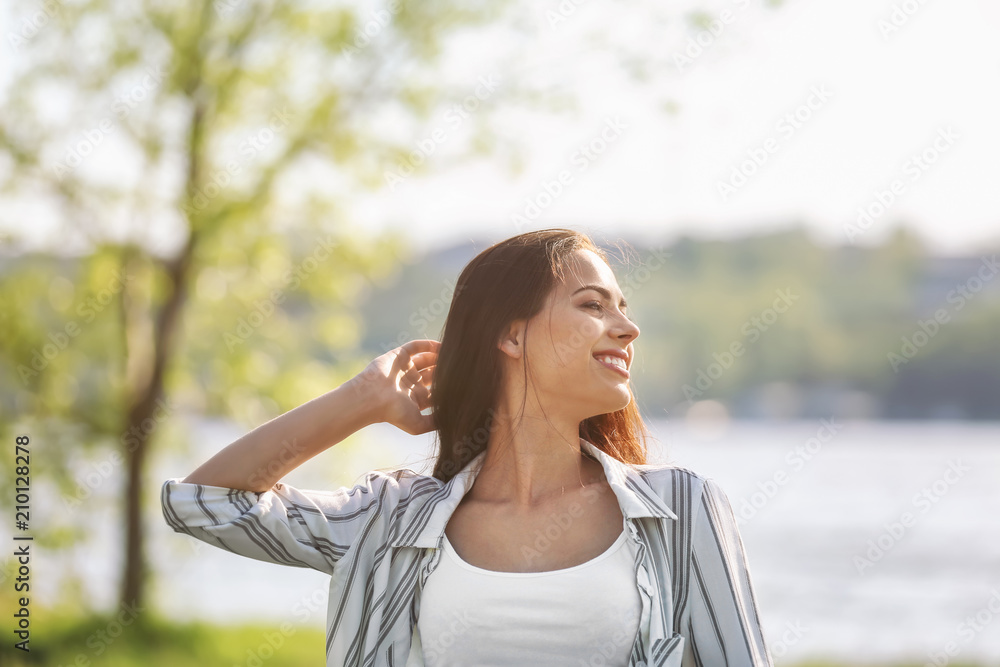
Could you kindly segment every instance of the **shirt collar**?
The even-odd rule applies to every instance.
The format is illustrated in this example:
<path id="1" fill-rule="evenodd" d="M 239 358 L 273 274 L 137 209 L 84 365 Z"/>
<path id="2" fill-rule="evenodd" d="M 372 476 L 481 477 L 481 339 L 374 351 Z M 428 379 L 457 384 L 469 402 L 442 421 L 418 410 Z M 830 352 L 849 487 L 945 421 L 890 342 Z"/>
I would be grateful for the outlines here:
<path id="1" fill-rule="evenodd" d="M 485 450 L 471 460 L 463 469 L 435 491 L 417 513 L 415 522 L 425 521 L 419 531 L 404 527 L 397 538 L 390 543 L 392 547 L 406 546 L 438 548 L 447 523 L 455 509 L 472 486 L 485 456 Z M 677 516 L 648 484 L 637 469 L 612 457 L 581 437 L 580 442 L 581 450 L 589 454 L 601 463 L 610 486 L 615 494 L 624 518 L 652 517 L 677 520 Z"/>

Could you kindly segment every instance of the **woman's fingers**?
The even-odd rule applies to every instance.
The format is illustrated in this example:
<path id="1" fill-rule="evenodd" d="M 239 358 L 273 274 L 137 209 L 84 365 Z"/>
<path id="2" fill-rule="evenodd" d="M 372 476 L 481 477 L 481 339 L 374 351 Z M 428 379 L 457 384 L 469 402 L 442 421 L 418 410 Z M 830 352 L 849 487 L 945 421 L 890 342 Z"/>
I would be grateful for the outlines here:
<path id="1" fill-rule="evenodd" d="M 407 371 L 413 368 L 421 369 L 435 363 L 437 358 L 437 349 L 412 352 L 407 352 L 406 346 L 402 346 L 393 363 L 393 367 L 396 372 Z"/>
<path id="2" fill-rule="evenodd" d="M 430 407 L 430 390 L 425 386 L 418 384 L 413 387 L 410 392 L 410 397 L 416 404 L 419 410 L 422 410 Z"/>
<path id="3" fill-rule="evenodd" d="M 418 369 L 427 367 L 435 364 L 439 354 L 434 350 L 433 352 L 423 352 L 411 355 L 410 359 L 412 366 L 418 368 Z"/>
<path id="4" fill-rule="evenodd" d="M 440 342 L 430 339 L 424 339 L 409 342 L 400 347 L 393 365 L 396 373 L 401 373 L 399 387 L 417 410 L 405 419 L 412 434 L 426 433 L 434 428 L 433 415 L 424 415 L 419 413 L 431 406 L 431 388 Z"/>
<path id="5" fill-rule="evenodd" d="M 410 363 L 405 365 L 401 365 L 400 370 L 403 370 L 406 378 L 412 382 L 417 382 L 420 373 L 425 372 L 432 368 L 436 365 L 437 353 L 421 353 L 410 358 Z"/>
<path id="6" fill-rule="evenodd" d="M 404 373 L 403 378 L 404 383 L 414 385 L 427 384 L 431 376 L 433 367 L 429 367 L 421 370 L 416 368 L 411 368 Z"/>
<path id="7" fill-rule="evenodd" d="M 405 357 L 408 361 L 414 357 L 421 355 L 432 354 L 436 355 L 440 348 L 440 342 L 432 339 L 411 340 L 400 347 L 401 352 L 400 356 Z"/>

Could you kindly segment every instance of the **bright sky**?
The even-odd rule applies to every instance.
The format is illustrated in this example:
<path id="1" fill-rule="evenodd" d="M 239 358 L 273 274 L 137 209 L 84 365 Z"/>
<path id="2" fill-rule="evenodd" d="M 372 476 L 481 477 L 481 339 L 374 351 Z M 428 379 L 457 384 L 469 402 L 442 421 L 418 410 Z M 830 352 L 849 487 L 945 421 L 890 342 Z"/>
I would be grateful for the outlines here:
<path id="1" fill-rule="evenodd" d="M 1000 4 L 992 0 L 844 0 L 834 3 L 787 2 L 780 9 L 762 9 L 759 0 L 717 0 L 693 4 L 721 22 L 719 35 L 702 34 L 703 50 L 679 69 L 674 59 L 698 32 L 675 18 L 664 27 L 622 4 L 546 0 L 529 6 L 541 37 L 529 45 L 478 38 L 458 43 L 451 74 L 473 91 L 480 76 L 489 76 L 500 52 L 519 54 L 521 76 L 551 84 L 579 99 L 579 114 L 545 115 L 520 110 L 497 119 L 499 129 L 527 149 L 525 170 L 515 179 L 490 159 L 404 182 L 369 195 L 352 194 L 351 219 L 368 230 L 395 228 L 422 248 L 474 238 L 496 240 L 530 229 L 554 226 L 585 228 L 602 236 L 666 241 L 680 233 L 717 236 L 743 235 L 802 221 L 824 242 L 869 244 L 881 241 L 898 223 L 910 225 L 939 253 L 976 253 L 1000 247 L 1000 125 L 1000 39 Z M 654 64 L 646 84 L 631 83 L 608 63 L 607 51 L 584 44 L 579 35 L 596 29 Z M 454 129 L 439 115 L 444 138 L 428 164 L 439 162 L 471 122 Z M 22 15 L 8 9 L 1 25 L 8 57 L 12 51 L 5 38 Z M 575 6 L 566 20 L 551 28 L 545 12 Z M 577 151 L 590 142 L 600 154 L 585 161 Z M 872 215 L 862 227 L 858 221 L 860 206 Z M 676 113 L 664 112 L 665 101 L 676 105 Z M 894 15 L 899 28 L 887 32 Z M 23 228 L 43 229 L 36 220 Z"/>
<path id="2" fill-rule="evenodd" d="M 900 220 L 915 228 L 941 253 L 975 252 L 989 240 L 1000 246 L 1000 123 L 1000 39 L 1000 4 L 992 0 L 909 3 L 865 0 L 845 0 L 834 3 L 790 2 L 775 11 L 733 2 L 702 5 L 714 17 L 727 7 L 733 12 L 721 33 L 681 72 L 671 58 L 687 44 L 679 35 L 634 37 L 660 54 L 663 62 L 645 89 L 621 85 L 619 76 L 586 53 L 553 39 L 531 55 L 562 84 L 580 92 L 580 122 L 532 122 L 518 127 L 532 153 L 524 177 L 512 182 L 490 167 L 455 169 L 434 178 L 412 179 L 372 197 L 361 211 L 371 225 L 392 224 L 424 245 L 446 238 L 501 238 L 522 231 L 510 217 L 546 191 L 541 183 L 568 168 L 572 183 L 522 229 L 583 225 L 607 235 L 630 233 L 661 240 L 682 232 L 714 236 L 741 235 L 802 220 L 820 240 L 848 243 L 846 225 L 857 224 L 860 205 L 878 212 L 878 190 L 890 205 L 852 237 L 857 244 L 877 242 Z M 571 157 L 581 144 L 598 137 L 609 116 L 627 126 L 581 174 Z M 576 13 L 552 33 L 569 31 L 578 19 L 619 29 L 618 4 L 581 3 Z M 754 149 L 772 148 L 764 163 L 724 199 L 718 188 Z M 894 4 L 916 11 L 884 39 L 877 22 L 891 17 Z M 663 98 L 676 101 L 678 113 L 669 116 L 656 107 Z M 907 161 L 927 151 L 927 169 Z M 802 121 L 778 123 L 797 111 Z"/>

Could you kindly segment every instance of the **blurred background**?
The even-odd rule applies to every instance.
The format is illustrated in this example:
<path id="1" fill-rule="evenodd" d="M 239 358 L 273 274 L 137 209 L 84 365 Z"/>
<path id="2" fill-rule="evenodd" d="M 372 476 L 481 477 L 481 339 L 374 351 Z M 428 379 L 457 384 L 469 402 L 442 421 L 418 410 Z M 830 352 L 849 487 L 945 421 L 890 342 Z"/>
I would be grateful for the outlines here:
<path id="1" fill-rule="evenodd" d="M 826 4 L 737 0 L 689 2 L 351 2 L 41 0 L 3 4 L 0 84 L 0 429 L 4 489 L 16 487 L 15 437 L 30 438 L 30 522 L 17 528 L 14 492 L 2 493 L 0 595 L 5 620 L 2 664 L 322 665 L 327 583 L 323 574 L 245 559 L 172 532 L 161 516 L 158 491 L 166 478 L 181 477 L 241 434 L 347 381 L 373 358 L 409 340 L 439 337 L 459 272 L 480 250 L 532 228 L 567 227 L 587 232 L 605 249 L 640 328 L 631 385 L 654 436 L 649 456 L 719 480 L 739 519 L 767 639 L 777 665 L 1000 665 L 1000 232 L 998 204 L 1000 5 L 990 1 L 852 0 Z M 377 423 L 290 473 L 287 483 L 312 490 L 352 485 L 376 467 L 405 466 L 429 473 L 435 441 Z M 16 536 L 31 536 L 31 652 L 12 648 L 17 577 Z"/>

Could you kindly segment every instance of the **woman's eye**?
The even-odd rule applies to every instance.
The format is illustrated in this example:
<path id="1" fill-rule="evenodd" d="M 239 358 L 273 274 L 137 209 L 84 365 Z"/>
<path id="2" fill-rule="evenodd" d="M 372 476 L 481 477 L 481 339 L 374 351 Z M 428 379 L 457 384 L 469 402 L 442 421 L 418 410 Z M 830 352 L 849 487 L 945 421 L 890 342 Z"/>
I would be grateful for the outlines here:
<path id="1" fill-rule="evenodd" d="M 598 309 L 602 309 L 601 303 L 594 301 L 585 304 L 583 305 L 586 307 L 595 307 Z"/>

